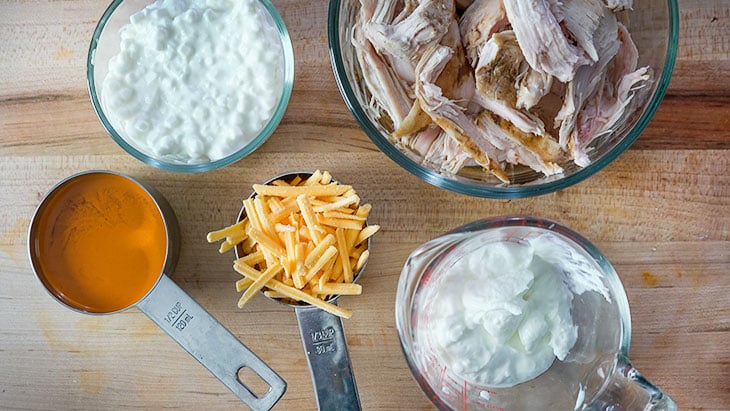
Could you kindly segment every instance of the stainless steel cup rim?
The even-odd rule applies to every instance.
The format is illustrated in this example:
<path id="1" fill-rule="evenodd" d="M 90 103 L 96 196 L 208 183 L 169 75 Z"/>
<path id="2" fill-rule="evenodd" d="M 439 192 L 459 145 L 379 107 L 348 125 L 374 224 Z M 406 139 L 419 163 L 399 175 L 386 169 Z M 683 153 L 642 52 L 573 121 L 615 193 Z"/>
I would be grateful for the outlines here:
<path id="1" fill-rule="evenodd" d="M 160 281 L 163 275 L 173 273 L 179 256 L 180 240 L 178 221 L 174 211 L 165 198 L 155 189 L 130 176 L 115 171 L 99 169 L 93 169 L 75 173 L 59 181 L 47 191 L 36 208 L 31 219 L 29 226 L 27 239 L 29 260 L 35 276 L 49 295 L 55 300 L 67 308 L 80 313 L 90 315 L 106 315 L 118 313 L 130 309 L 150 295 Z M 95 312 L 87 311 L 69 304 L 52 291 L 52 287 L 45 280 L 34 249 L 37 239 L 37 225 L 40 218 L 46 210 L 51 199 L 58 193 L 60 189 L 80 179 L 99 174 L 105 174 L 117 176 L 132 182 L 144 191 L 154 203 L 163 220 L 166 232 L 166 255 L 162 269 L 153 285 L 145 293 L 141 298 L 127 306 L 117 310 L 106 312 Z"/>

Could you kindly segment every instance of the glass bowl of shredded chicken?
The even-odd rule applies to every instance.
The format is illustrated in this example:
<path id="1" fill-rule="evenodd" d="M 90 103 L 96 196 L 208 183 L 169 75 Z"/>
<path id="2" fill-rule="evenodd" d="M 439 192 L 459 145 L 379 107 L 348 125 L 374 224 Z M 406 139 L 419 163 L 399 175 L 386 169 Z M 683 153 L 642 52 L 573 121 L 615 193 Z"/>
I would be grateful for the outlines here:
<path id="1" fill-rule="evenodd" d="M 492 198 L 516 198 L 534 196 L 562 189 L 589 177 L 614 160 L 633 143 L 652 118 L 667 89 L 675 61 L 678 42 L 678 8 L 676 0 L 533 0 L 331 0 L 329 10 L 329 40 L 333 69 L 343 98 L 363 130 L 386 155 L 410 172 L 436 186 L 467 195 Z"/>

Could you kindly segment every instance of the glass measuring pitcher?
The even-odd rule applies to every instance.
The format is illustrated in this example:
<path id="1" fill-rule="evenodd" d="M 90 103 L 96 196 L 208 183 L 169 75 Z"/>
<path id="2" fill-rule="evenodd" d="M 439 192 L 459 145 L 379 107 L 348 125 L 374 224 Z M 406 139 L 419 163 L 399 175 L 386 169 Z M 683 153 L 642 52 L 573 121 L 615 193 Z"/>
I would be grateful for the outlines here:
<path id="1" fill-rule="evenodd" d="M 630 334 L 630 313 L 625 291 L 615 270 L 599 250 L 579 234 L 552 221 L 527 216 L 507 216 L 476 221 L 431 240 L 412 252 L 402 270 L 396 296 L 396 324 L 403 352 L 414 377 L 428 397 L 441 410 L 489 409 L 496 410 L 551 409 L 560 410 L 676 410 L 675 402 L 641 375 L 631 364 L 629 358 Z M 513 386 L 499 387 L 478 382 L 471 376 L 452 366 L 434 342 L 432 317 L 436 290 L 444 290 L 444 279 L 453 274 L 460 261 L 477 250 L 501 244 L 524 245 L 546 236 L 557 245 L 547 258 L 562 272 L 561 279 L 570 294 L 570 315 L 577 331 L 575 342 L 562 360 L 556 358 L 545 371 L 533 378 Z"/>

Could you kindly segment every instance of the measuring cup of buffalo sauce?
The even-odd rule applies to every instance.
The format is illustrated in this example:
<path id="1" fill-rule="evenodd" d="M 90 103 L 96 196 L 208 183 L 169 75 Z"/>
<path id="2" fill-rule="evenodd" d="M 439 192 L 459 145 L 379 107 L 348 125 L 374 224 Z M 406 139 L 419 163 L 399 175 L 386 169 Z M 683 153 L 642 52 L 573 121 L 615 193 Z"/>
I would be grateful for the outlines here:
<path id="1" fill-rule="evenodd" d="M 172 209 L 163 197 L 151 188 L 129 177 L 109 171 L 87 171 L 68 177 L 50 190 L 36 210 L 29 229 L 29 257 L 36 276 L 53 298 L 74 311 L 95 315 L 116 313 L 136 306 L 202 364 L 248 406 L 255 410 L 268 410 L 281 398 L 287 383 L 172 281 L 166 274 L 171 273 L 177 260 L 180 242 L 177 221 Z M 264 393 L 256 393 L 239 377 L 244 369 L 249 379 L 253 373 L 268 386 Z"/>
<path id="2" fill-rule="evenodd" d="M 557 409 L 570 410 L 677 410 L 675 402 L 640 374 L 629 361 L 630 315 L 626 295 L 616 271 L 598 249 L 574 231 L 551 221 L 527 216 L 507 216 L 476 221 L 432 240 L 417 248 L 408 258 L 401 273 L 396 295 L 396 324 L 403 352 L 416 380 L 431 401 L 441 410 L 489 409 L 494 410 Z"/>

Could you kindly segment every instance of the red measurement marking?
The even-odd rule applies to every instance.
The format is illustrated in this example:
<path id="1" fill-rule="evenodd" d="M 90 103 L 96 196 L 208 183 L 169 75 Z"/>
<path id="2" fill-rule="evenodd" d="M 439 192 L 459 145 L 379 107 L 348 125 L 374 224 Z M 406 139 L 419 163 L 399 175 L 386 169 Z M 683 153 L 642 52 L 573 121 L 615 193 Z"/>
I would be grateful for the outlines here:
<path id="1" fill-rule="evenodd" d="M 512 230 L 511 232 L 510 230 L 506 236 L 505 241 L 510 241 L 513 236 L 516 232 L 516 230 Z"/>
<path id="2" fill-rule="evenodd" d="M 468 395 L 467 386 L 467 381 L 464 381 L 463 386 L 462 395 L 463 393 L 463 410 L 466 411 L 468 410 L 468 403 L 467 399 Z"/>
<path id="3" fill-rule="evenodd" d="M 502 411 L 506 410 L 502 407 L 485 403 L 477 400 L 476 405 L 483 407 L 484 409 L 488 409 Z"/>

